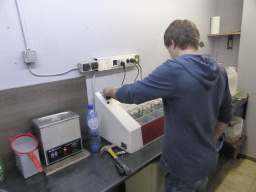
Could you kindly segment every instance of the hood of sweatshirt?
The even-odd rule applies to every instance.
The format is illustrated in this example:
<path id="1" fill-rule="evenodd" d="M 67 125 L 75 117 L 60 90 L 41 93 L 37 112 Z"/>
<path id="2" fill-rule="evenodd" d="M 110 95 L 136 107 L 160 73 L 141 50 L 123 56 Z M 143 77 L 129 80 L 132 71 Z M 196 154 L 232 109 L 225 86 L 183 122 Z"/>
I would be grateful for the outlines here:
<path id="1" fill-rule="evenodd" d="M 211 89 L 213 85 L 215 85 L 219 77 L 218 73 L 218 69 L 217 65 L 218 65 L 214 58 L 209 55 L 186 54 L 185 54 L 178 57 L 180 62 L 179 62 L 184 68 L 201 82 L 207 89 Z"/>

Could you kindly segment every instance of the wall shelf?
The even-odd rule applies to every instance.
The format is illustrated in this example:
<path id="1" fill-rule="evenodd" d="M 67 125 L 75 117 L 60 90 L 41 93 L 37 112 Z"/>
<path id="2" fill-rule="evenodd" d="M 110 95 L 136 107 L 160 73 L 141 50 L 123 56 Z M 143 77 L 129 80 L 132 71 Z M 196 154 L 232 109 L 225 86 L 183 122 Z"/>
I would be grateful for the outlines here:
<path id="1" fill-rule="evenodd" d="M 241 31 L 237 31 L 235 32 L 226 33 L 214 34 L 209 34 L 206 36 L 215 36 L 213 37 L 219 36 L 223 36 L 227 35 L 225 36 L 232 35 L 240 35 L 241 33 Z"/>

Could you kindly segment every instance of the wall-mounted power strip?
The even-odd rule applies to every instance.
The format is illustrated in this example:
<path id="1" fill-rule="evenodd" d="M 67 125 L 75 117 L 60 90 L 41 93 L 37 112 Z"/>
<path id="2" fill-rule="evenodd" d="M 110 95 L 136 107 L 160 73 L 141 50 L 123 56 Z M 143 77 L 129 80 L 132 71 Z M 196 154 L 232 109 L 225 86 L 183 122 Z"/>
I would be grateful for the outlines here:
<path id="1" fill-rule="evenodd" d="M 126 66 L 124 67 L 134 66 L 137 62 L 139 65 L 139 54 L 130 54 L 126 55 L 114 56 L 111 57 L 97 58 L 97 61 L 99 65 L 98 71 L 110 70 L 111 69 L 122 68 L 124 64 Z"/>
<path id="2" fill-rule="evenodd" d="M 136 65 L 134 64 L 139 64 L 140 60 L 140 58 L 139 54 L 127 54 L 129 55 L 124 55 L 108 57 L 99 58 L 95 59 L 97 61 L 78 63 L 78 67 L 80 72 L 83 73 L 91 71 L 102 71 L 120 68 L 126 67 L 130 67 Z"/>

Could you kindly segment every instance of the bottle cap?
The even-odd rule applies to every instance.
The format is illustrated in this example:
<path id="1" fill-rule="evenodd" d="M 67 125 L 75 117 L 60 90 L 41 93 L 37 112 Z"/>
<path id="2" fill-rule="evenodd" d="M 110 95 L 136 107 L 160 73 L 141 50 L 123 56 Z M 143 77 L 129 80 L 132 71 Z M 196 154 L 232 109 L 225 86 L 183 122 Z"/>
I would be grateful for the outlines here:
<path id="1" fill-rule="evenodd" d="M 89 109 L 93 109 L 93 104 L 90 104 L 89 107 Z"/>

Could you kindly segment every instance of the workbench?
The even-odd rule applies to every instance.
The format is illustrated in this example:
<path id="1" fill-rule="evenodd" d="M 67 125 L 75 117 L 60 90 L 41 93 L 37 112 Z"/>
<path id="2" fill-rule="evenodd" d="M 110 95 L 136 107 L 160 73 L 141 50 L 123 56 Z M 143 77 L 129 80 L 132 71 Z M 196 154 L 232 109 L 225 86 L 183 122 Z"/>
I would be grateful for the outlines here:
<path id="1" fill-rule="evenodd" d="M 44 173 L 39 173 L 25 180 L 17 168 L 18 167 L 14 167 L 5 171 L 6 180 L 0 184 L 0 189 L 12 192 L 44 192 L 48 191 L 59 192 L 88 192 L 113 191 L 113 189 L 123 183 L 128 179 L 153 162 L 159 160 L 163 148 L 164 136 L 163 136 L 150 143 L 138 151 L 132 154 L 125 154 L 120 157 L 123 161 L 132 171 L 131 175 L 127 176 L 120 176 L 117 171 L 112 158 L 109 153 L 104 153 L 101 157 L 99 153 L 93 153 L 88 157 L 55 173 L 54 173 L 46 177 Z M 233 113 L 235 114 L 242 106 L 246 107 L 247 99 L 241 99 L 243 100 L 233 102 L 234 108 Z M 108 144 L 103 141 L 102 142 L 103 145 Z"/>
<path id="2" fill-rule="evenodd" d="M 158 158 L 162 152 L 164 137 L 160 137 L 160 138 L 149 144 L 140 150 L 132 154 L 125 154 L 120 157 L 123 161 L 132 171 L 131 175 L 127 176 L 121 176 L 119 175 L 113 162 L 113 158 L 106 151 L 101 157 L 99 153 L 93 153 L 88 157 L 53 174 L 46 177 L 44 173 L 39 173 L 25 180 L 17 168 L 17 167 L 12 168 L 5 172 L 6 179 L 0 186 L 0 188 L 12 192 L 47 192 L 51 191 L 56 192 L 88 192 L 93 192 L 108 191 L 117 186 Z"/>

